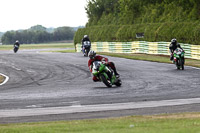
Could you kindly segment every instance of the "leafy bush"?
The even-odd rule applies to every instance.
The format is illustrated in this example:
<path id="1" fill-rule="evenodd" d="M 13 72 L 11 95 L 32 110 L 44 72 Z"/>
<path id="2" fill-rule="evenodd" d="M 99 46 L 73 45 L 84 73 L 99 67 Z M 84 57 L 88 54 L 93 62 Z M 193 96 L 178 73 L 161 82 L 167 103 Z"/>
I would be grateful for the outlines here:
<path id="1" fill-rule="evenodd" d="M 160 41 L 169 41 L 173 38 L 177 38 L 178 42 L 193 44 L 200 44 L 200 25 L 198 22 L 194 23 L 190 22 L 175 23 L 169 22 L 165 22 L 167 23 L 160 23 L 144 24 L 124 25 L 117 25 L 97 26 L 92 26 L 84 28 L 78 29 L 78 30 L 75 34 L 74 39 L 74 43 L 80 43 L 82 38 L 85 34 L 89 35 L 90 38 L 92 42 L 99 42 L 97 41 L 106 42 L 120 42 L 141 41 L 151 41 L 149 42 L 155 41 L 153 42 Z M 144 38 L 136 38 L 136 33 L 144 33 Z"/>
<path id="2" fill-rule="evenodd" d="M 198 0 L 88 0 L 86 11 L 88 15 L 89 20 L 86 26 L 86 28 L 80 29 L 76 32 L 76 36 L 74 38 L 74 42 L 76 43 L 80 42 L 84 34 L 88 34 L 93 42 L 98 41 L 105 41 L 109 42 L 114 41 L 136 41 L 140 40 L 151 41 L 169 41 L 173 38 L 177 38 L 179 42 L 186 43 L 196 44 L 200 44 L 200 1 Z M 146 37 L 138 39 L 135 36 L 136 33 L 141 33 L 142 31 Z"/>

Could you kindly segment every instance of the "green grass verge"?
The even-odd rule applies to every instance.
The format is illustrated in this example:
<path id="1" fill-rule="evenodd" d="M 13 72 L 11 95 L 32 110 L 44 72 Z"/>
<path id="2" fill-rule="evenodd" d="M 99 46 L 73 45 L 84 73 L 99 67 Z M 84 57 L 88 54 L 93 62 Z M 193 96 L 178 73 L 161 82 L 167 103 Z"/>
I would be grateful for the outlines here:
<path id="1" fill-rule="evenodd" d="M 115 53 L 104 53 L 101 52 L 97 54 L 112 56 L 115 57 L 124 58 L 138 60 L 142 60 L 156 62 L 168 63 L 172 63 L 173 62 L 169 60 L 169 56 L 165 55 L 159 55 L 143 54 L 131 54 Z M 200 67 L 200 60 L 190 59 L 186 59 L 185 61 L 185 65 L 189 66 Z"/>
<path id="2" fill-rule="evenodd" d="M 17 124 L 0 124 L 0 132 L 3 133 L 196 133 L 200 131 L 200 113 L 183 113 L 181 114 L 172 114 L 170 115 L 166 114 L 162 115 L 140 116 L 134 116 L 114 118 L 104 119 L 81 120 L 53 122 L 45 122 Z"/>
<path id="3" fill-rule="evenodd" d="M 75 53 L 76 52 L 74 48 L 74 51 L 73 49 L 71 50 L 63 50 L 51 51 L 44 51 L 47 52 L 54 52 L 67 53 Z"/>
<path id="4" fill-rule="evenodd" d="M 24 44 L 20 45 L 20 49 L 39 49 L 54 48 L 74 48 L 74 44 L 72 43 L 45 43 L 43 44 Z M 8 50 L 13 49 L 13 45 L 0 45 L 0 50 Z"/>

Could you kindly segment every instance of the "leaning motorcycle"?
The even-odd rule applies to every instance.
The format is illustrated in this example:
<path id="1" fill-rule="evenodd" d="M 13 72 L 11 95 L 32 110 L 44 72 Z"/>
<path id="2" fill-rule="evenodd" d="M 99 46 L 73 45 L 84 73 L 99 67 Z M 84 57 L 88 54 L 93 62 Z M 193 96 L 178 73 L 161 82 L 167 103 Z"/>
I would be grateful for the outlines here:
<path id="1" fill-rule="evenodd" d="M 100 61 L 94 61 L 93 64 L 92 72 L 94 76 L 95 76 L 101 81 L 108 87 L 112 87 L 112 85 L 121 86 L 122 82 L 121 83 L 121 79 L 117 78 L 114 72 L 111 67 L 107 66 L 104 62 Z"/>
<path id="2" fill-rule="evenodd" d="M 173 60 L 178 70 L 179 69 L 180 69 L 184 70 L 184 65 L 185 61 L 184 56 L 185 53 L 183 49 L 179 48 L 177 48 L 174 52 L 173 54 L 174 58 Z"/>
<path id="3" fill-rule="evenodd" d="M 19 48 L 19 46 L 18 45 L 14 45 L 14 50 L 13 48 L 14 53 L 18 53 L 17 52 Z"/>
<path id="4" fill-rule="evenodd" d="M 84 56 L 86 56 L 87 57 L 91 47 L 91 42 L 89 41 L 84 41 L 83 44 L 83 49 L 82 49 Z"/>

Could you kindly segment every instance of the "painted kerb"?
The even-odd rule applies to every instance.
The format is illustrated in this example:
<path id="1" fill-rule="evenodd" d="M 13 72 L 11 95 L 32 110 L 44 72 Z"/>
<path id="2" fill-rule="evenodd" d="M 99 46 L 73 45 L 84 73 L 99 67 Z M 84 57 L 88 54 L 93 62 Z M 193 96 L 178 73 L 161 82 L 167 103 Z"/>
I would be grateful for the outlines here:
<path id="1" fill-rule="evenodd" d="M 161 55 L 169 55 L 169 48 L 170 42 L 153 42 L 139 41 L 136 41 L 132 42 L 93 42 L 91 48 L 93 50 L 97 52 L 103 52 L 120 53 L 141 53 Z M 185 53 L 185 57 L 188 58 L 196 59 L 200 59 L 200 47 L 199 45 L 195 45 L 187 44 L 180 43 L 181 47 L 184 49 Z M 77 52 L 80 52 L 81 50 L 81 44 L 76 44 L 76 48 Z"/>

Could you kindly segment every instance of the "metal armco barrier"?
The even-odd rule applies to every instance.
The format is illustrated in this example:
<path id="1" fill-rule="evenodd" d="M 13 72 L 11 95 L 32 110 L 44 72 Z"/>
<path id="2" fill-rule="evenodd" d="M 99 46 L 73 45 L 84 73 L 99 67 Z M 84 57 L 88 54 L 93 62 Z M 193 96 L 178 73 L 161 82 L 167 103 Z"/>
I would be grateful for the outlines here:
<path id="1" fill-rule="evenodd" d="M 91 48 L 93 50 L 97 52 L 102 52 L 121 53 L 141 53 L 150 54 L 165 55 L 169 55 L 169 48 L 170 42 L 153 42 L 139 41 L 135 41 L 133 42 L 93 42 Z M 196 59 L 200 59 L 200 47 L 199 45 L 195 45 L 187 44 L 180 43 L 181 47 L 184 49 L 185 53 L 185 57 L 188 58 Z M 79 52 L 81 51 L 81 44 L 76 44 L 76 51 Z"/>

